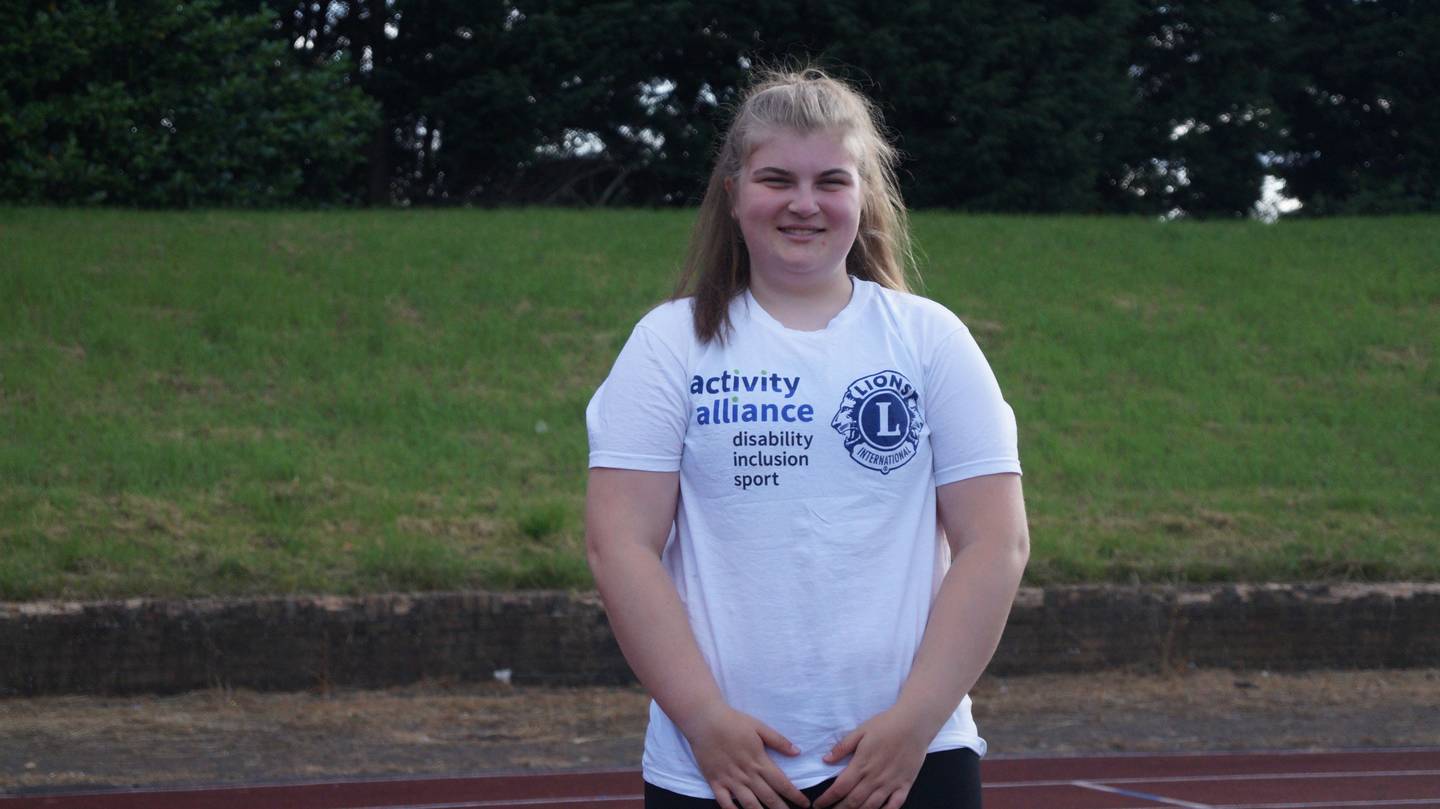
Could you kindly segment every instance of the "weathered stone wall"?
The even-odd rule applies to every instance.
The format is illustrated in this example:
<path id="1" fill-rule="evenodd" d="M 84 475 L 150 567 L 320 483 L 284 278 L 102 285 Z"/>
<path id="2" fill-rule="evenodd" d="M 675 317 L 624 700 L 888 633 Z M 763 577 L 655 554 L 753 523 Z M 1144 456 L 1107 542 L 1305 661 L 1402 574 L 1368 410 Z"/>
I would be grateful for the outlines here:
<path id="1" fill-rule="evenodd" d="M 331 685 L 382 687 L 430 677 L 490 680 L 498 670 L 513 669 L 516 682 L 556 684 L 622 683 L 633 679 L 615 644 L 598 597 L 590 593 L 471 593 L 391 594 L 360 597 L 299 597 L 251 599 L 149 600 L 0 604 L 0 695 L 58 693 L 168 693 L 220 685 L 267 690 L 294 690 Z"/>
<path id="2" fill-rule="evenodd" d="M 514 683 L 574 685 L 633 683 L 596 594 L 549 592 L 499 593 L 468 592 L 343 597 L 0 603 L 0 695 L 166 693 L 221 685 L 273 691 L 332 686 L 382 687 L 435 677 L 485 681 L 506 670 Z M 1440 583 L 1377 585 L 1232 585 L 1197 587 L 1079 586 L 1021 590 L 990 672 L 1008 674 L 1124 668 L 1158 670 L 1190 666 L 1284 670 L 1440 666 Z"/>
<path id="3" fill-rule="evenodd" d="M 1397 583 L 1366 585 L 1278 584 L 1160 587 L 1077 586 L 1045 589 L 1021 589 L 990 671 L 997 674 L 1099 670 L 1123 667 L 1155 670 L 1203 667 L 1283 670 L 1426 667 L 1440 665 L 1440 584 Z"/>

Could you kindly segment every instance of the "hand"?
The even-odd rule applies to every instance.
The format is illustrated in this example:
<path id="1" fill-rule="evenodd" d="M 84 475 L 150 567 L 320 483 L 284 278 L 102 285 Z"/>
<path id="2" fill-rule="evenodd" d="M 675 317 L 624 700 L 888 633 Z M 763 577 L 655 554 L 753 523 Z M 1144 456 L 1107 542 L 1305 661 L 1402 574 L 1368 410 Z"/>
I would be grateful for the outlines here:
<path id="1" fill-rule="evenodd" d="M 723 809 L 788 809 L 786 800 L 803 807 L 810 807 L 809 799 L 794 786 L 765 751 L 766 746 L 792 757 L 801 753 L 789 740 L 757 719 L 721 703 L 684 729 L 702 773 Z"/>
<path id="2" fill-rule="evenodd" d="M 898 809 L 905 801 L 925 758 L 930 740 L 917 731 L 917 723 L 907 715 L 892 708 L 869 719 L 845 737 L 822 759 L 827 763 L 834 763 L 853 753 L 852 760 L 835 781 L 814 803 L 815 809 L 822 809 L 838 803 L 838 809 Z"/>

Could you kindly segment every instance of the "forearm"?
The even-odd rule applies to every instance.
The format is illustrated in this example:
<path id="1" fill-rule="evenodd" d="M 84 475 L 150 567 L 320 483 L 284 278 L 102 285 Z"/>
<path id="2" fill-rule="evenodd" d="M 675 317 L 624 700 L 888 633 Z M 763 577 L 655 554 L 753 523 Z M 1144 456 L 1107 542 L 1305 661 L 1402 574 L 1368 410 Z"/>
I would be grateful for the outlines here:
<path id="1" fill-rule="evenodd" d="M 716 704 L 724 704 L 722 694 L 698 646 L 686 612 L 674 586 L 659 559 L 644 549 L 618 546 L 601 557 L 591 556 L 590 565 L 613 631 L 627 662 L 656 702 L 687 736 L 694 720 Z"/>
<path id="2" fill-rule="evenodd" d="M 996 650 L 1014 600 L 1028 556 L 1026 544 L 976 543 L 966 546 L 954 560 L 933 603 L 922 641 L 895 708 L 910 714 L 918 729 L 932 739 L 982 674 Z"/>

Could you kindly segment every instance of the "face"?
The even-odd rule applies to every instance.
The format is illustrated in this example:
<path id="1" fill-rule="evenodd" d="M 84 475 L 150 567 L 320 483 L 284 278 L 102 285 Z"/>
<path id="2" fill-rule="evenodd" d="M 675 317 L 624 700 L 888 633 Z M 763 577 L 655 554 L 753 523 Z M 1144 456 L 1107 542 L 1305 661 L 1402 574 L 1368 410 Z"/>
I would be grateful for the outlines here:
<path id="1" fill-rule="evenodd" d="M 832 273 L 845 274 L 844 261 L 856 239 L 861 205 L 860 180 L 857 164 L 840 135 L 830 132 L 799 133 L 779 132 L 762 141 L 741 167 L 739 177 L 726 181 L 733 213 L 740 226 L 750 258 L 751 271 L 783 285 L 818 281 Z"/>

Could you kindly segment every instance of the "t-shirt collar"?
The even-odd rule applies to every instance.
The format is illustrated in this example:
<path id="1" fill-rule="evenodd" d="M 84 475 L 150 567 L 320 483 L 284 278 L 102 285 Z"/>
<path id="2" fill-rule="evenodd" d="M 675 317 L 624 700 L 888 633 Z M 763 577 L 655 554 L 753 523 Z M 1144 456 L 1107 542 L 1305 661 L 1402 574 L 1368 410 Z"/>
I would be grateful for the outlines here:
<path id="1" fill-rule="evenodd" d="M 852 285 L 852 292 L 849 302 L 820 330 L 801 330 L 788 328 L 774 318 L 756 301 L 750 288 L 746 288 L 743 295 L 745 305 L 752 319 L 769 329 L 778 331 L 788 335 L 797 335 L 803 337 L 819 337 L 833 333 L 853 319 L 862 308 L 872 291 L 874 283 L 849 275 Z"/>

